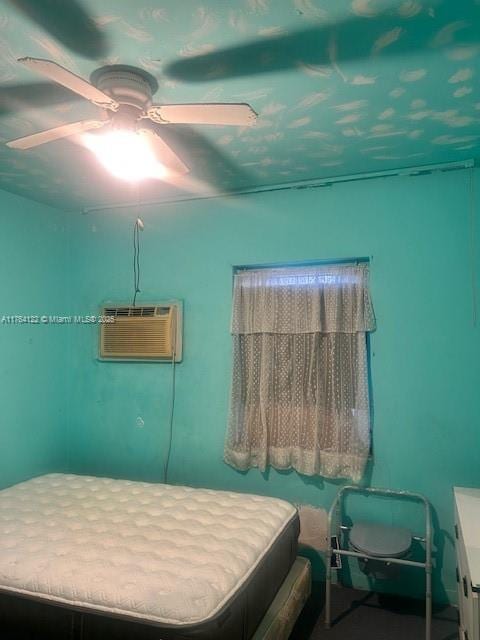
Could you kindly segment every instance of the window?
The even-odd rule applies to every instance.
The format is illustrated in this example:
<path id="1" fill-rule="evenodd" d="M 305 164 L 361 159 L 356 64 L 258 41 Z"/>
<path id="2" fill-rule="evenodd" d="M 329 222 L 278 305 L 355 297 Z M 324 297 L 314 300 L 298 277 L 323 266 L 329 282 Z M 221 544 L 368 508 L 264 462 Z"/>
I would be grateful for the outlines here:
<path id="1" fill-rule="evenodd" d="M 242 471 L 255 466 L 263 470 L 270 465 L 279 469 L 293 468 L 305 475 L 320 475 L 333 478 L 346 477 L 358 481 L 362 476 L 370 448 L 370 415 L 366 334 L 376 326 L 368 286 L 368 264 L 245 270 L 235 273 L 232 320 L 233 364 L 230 413 L 225 446 L 225 461 Z"/>

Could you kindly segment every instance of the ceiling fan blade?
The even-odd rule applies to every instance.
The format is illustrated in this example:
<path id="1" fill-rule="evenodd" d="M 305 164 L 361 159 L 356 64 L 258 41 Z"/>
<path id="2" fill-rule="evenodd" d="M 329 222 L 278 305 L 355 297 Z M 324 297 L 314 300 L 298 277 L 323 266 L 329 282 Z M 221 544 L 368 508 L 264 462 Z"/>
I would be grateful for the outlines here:
<path id="1" fill-rule="evenodd" d="M 33 108 L 40 108 L 48 106 L 53 106 L 61 104 L 68 104 L 80 100 L 80 96 L 61 86 L 52 82 L 38 82 L 32 83 L 0 86 L 0 115 L 17 114 L 22 110 L 27 110 Z"/>
<path id="2" fill-rule="evenodd" d="M 402 18 L 394 11 L 388 8 L 377 14 L 350 15 L 346 18 L 321 24 L 275 36 L 265 37 L 218 51 L 177 60 L 166 66 L 165 73 L 170 77 L 184 81 L 199 82 L 258 75 L 296 69 L 303 66 L 319 76 L 338 70 L 338 64 L 378 57 L 404 56 L 424 51 L 432 51 L 455 46 L 479 45 L 480 37 L 478 26 L 480 19 L 480 5 L 469 0 L 457 0 L 453 2 L 436 3 L 434 16 L 428 11 L 427 2 L 414 17 Z M 358 5 L 374 4 L 359 0 Z M 450 35 L 455 30 L 458 34 Z"/>
<path id="3" fill-rule="evenodd" d="M 67 48 L 87 58 L 94 59 L 104 57 L 108 51 L 107 40 L 105 35 L 98 27 L 95 22 L 88 14 L 78 0 L 49 0 L 45 2 L 37 0 L 9 0 L 10 4 L 46 31 Z"/>
<path id="4" fill-rule="evenodd" d="M 152 147 L 159 162 L 176 174 L 185 174 L 189 172 L 189 168 L 185 164 L 167 143 L 161 138 L 159 134 L 149 129 L 139 129 L 139 132 L 147 138 Z"/>
<path id="5" fill-rule="evenodd" d="M 159 126 L 155 128 L 167 144 L 173 148 L 178 155 L 187 159 L 190 164 L 193 181 L 202 185 L 201 191 L 205 189 L 220 192 L 229 192 L 234 185 L 235 188 L 252 186 L 252 178 L 244 168 L 220 146 L 217 145 L 197 128 L 192 126 L 179 124 L 175 126 Z M 197 187 L 193 186 L 194 192 Z"/>
<path id="6" fill-rule="evenodd" d="M 25 57 L 18 60 L 30 69 L 46 77 L 80 95 L 88 100 L 98 106 L 116 111 L 119 107 L 118 103 L 105 93 L 101 91 L 87 81 L 54 62 L 48 60 Z"/>
<path id="7" fill-rule="evenodd" d="M 152 105 L 148 111 L 147 116 L 156 123 L 221 125 L 248 126 L 255 124 L 257 115 L 250 105 L 243 103 L 221 104 L 214 103 L 210 104 L 185 104 L 163 105 Z"/>
<path id="8" fill-rule="evenodd" d="M 87 120 L 70 123 L 49 129 L 33 134 L 12 140 L 5 144 L 11 148 L 25 150 L 62 138 L 68 137 L 77 134 L 93 129 L 102 127 L 107 123 L 93 120 Z"/>

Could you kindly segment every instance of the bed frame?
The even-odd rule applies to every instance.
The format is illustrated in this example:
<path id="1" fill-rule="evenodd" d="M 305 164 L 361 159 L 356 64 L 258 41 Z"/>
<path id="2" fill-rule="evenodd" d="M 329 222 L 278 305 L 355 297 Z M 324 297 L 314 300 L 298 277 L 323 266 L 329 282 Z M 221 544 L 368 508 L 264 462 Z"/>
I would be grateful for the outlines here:
<path id="1" fill-rule="evenodd" d="M 0 596 L 0 624 L 3 640 L 89 640 L 98 640 L 106 638 L 110 640 L 129 640 L 134 637 L 138 640 L 163 640 L 159 635 L 159 629 L 139 622 L 131 622 L 89 612 L 76 611 L 57 605 L 14 595 L 3 593 Z M 272 602 L 251 640 L 287 640 L 311 592 L 311 566 L 309 560 L 298 556 L 291 569 Z"/>

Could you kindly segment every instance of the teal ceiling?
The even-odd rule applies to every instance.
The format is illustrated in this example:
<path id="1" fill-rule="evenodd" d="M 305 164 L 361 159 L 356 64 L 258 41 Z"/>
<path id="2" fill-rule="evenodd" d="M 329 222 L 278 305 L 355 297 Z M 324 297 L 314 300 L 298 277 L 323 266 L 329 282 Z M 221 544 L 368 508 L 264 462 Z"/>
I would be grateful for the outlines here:
<path id="1" fill-rule="evenodd" d="M 15 60 L 23 56 L 48 58 L 87 78 L 94 69 L 106 64 L 123 63 L 144 68 L 160 81 L 155 102 L 248 102 L 259 114 L 257 126 L 248 129 L 167 125 L 161 130 L 191 168 L 189 181 L 176 186 L 154 181 L 142 183 L 138 192 L 105 173 L 88 151 L 72 141 L 53 142 L 31 151 L 16 151 L 0 145 L 0 187 L 67 210 L 140 198 L 149 200 L 185 196 L 185 192 L 220 191 L 471 158 L 480 156 L 480 1 L 469 0 L 101 0 L 77 1 L 92 18 L 93 33 L 75 41 L 75 17 L 62 11 L 48 14 L 49 2 L 37 3 L 46 9 L 41 17 L 28 15 L 21 0 L 9 0 L 0 9 L 0 137 L 3 141 L 78 119 L 96 117 L 97 108 L 65 91 L 45 84 Z"/>

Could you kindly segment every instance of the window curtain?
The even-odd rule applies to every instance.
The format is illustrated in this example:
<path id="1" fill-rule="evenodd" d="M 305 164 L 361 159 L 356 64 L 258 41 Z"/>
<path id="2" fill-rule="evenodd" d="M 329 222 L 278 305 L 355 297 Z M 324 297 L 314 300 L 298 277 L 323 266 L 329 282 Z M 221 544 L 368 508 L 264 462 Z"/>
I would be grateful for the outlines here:
<path id="1" fill-rule="evenodd" d="M 368 288 L 368 266 L 342 266 L 249 270 L 238 272 L 234 278 L 233 311 L 231 328 L 233 340 L 233 368 L 230 413 L 225 445 L 225 462 L 240 470 L 257 467 L 264 471 L 269 465 L 279 469 L 294 469 L 303 474 L 360 480 L 370 451 L 370 416 L 366 333 L 375 329 L 374 314 Z"/>

